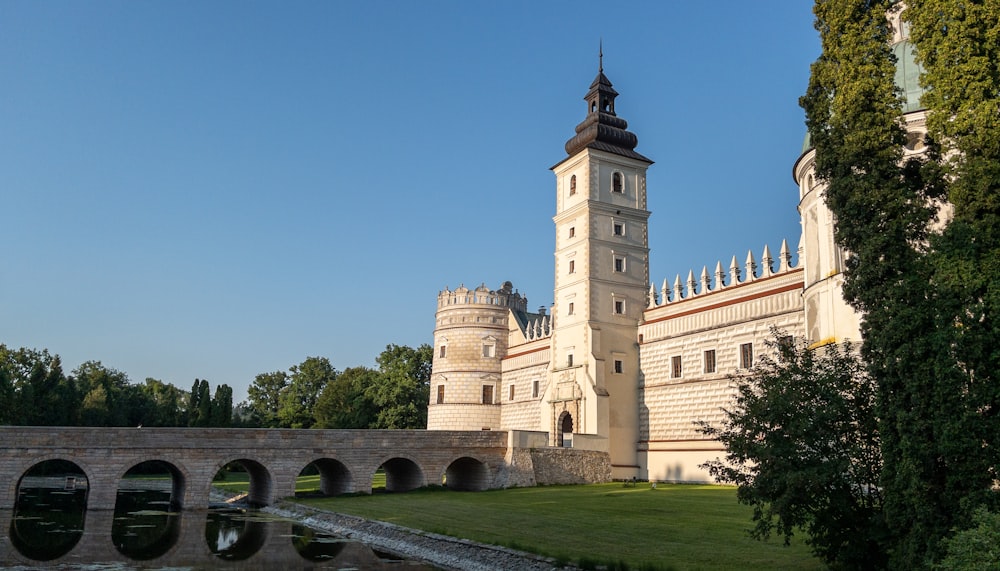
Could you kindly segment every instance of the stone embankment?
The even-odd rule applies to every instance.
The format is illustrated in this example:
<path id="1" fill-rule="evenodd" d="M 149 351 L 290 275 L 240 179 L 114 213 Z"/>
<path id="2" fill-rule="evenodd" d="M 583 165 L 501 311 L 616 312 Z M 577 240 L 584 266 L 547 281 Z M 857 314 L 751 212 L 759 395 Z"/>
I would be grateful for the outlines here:
<path id="1" fill-rule="evenodd" d="M 286 501 L 264 508 L 265 512 L 298 521 L 305 525 L 343 537 L 365 543 L 374 548 L 397 556 L 420 560 L 444 569 L 458 571 L 491 571 L 509 569 L 528 571 L 545 571 L 567 568 L 558 566 L 554 560 L 515 550 L 412 529 L 388 523 L 369 520 L 353 516 L 320 510 Z"/>

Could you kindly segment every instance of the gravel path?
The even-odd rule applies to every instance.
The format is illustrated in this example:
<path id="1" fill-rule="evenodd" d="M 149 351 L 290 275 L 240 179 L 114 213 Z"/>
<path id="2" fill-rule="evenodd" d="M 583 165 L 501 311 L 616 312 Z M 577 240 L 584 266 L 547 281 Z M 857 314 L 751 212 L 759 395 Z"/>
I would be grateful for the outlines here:
<path id="1" fill-rule="evenodd" d="M 353 516 L 320 510 L 289 502 L 282 501 L 262 511 L 298 521 L 309 526 L 338 536 L 360 541 L 380 550 L 399 556 L 423 561 L 444 569 L 458 571 L 494 571 L 498 570 L 543 571 L 568 568 L 556 566 L 554 560 L 498 546 L 483 544 L 408 528 L 388 523 L 369 520 Z"/>

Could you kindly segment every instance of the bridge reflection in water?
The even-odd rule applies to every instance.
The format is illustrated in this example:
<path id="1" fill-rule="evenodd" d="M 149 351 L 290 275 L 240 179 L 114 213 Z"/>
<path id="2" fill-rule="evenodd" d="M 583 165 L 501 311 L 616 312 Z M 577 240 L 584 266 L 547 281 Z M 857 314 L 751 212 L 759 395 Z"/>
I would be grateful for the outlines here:
<path id="1" fill-rule="evenodd" d="M 45 489 L 27 500 L 43 509 L 0 510 L 0 528 L 10 532 L 0 542 L 0 567 L 20 566 L 62 568 L 79 565 L 110 564 L 132 568 L 258 569 L 265 570 L 308 567 L 315 569 L 399 569 L 400 561 L 384 559 L 363 544 L 322 534 L 291 521 L 275 519 L 255 512 L 227 513 L 213 510 L 189 512 L 142 509 L 168 504 L 169 495 L 161 492 L 142 492 L 124 494 L 118 510 L 77 511 L 74 518 L 72 506 L 82 507 L 83 492 L 68 493 Z M 429 569 L 412 562 L 407 569 Z"/>

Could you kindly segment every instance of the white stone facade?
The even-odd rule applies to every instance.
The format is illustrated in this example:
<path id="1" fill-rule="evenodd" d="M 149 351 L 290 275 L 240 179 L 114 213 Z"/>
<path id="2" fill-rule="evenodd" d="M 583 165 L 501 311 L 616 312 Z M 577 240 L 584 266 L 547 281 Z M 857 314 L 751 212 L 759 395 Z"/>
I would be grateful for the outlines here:
<path id="1" fill-rule="evenodd" d="M 712 480 L 700 464 L 725 454 L 721 445 L 698 432 L 696 421 L 719 423 L 734 394 L 733 379 L 753 368 L 753 362 L 771 351 L 766 342 L 774 332 L 807 339 L 813 346 L 860 339 L 859 317 L 841 296 L 846 255 L 834 242 L 834 218 L 822 199 L 825 188 L 814 176 L 814 151 L 807 148 L 795 163 L 792 174 L 799 188 L 798 205 L 802 228 L 795 265 L 787 244 L 782 242 L 776 258 L 766 245 L 758 260 L 751 251 L 743 262 L 732 262 L 657 286 L 650 284 L 646 171 L 653 162 L 634 151 L 636 140 L 614 109 L 615 92 L 601 69 L 586 97 L 588 113 L 566 146 L 568 156 L 553 168 L 556 180 L 554 304 L 550 312 L 527 313 L 527 302 L 507 283 L 495 292 L 487 288 L 446 290 L 439 294 L 428 429 L 521 430 L 547 434 L 548 446 L 567 446 L 609 452 L 612 478 L 700 482 Z M 906 108 L 907 154 L 923 152 L 924 112 Z M 494 339 L 496 353 L 484 358 L 484 339 Z M 491 385 L 492 402 L 484 402 L 486 387 Z M 943 205 L 942 220 L 949 218 Z"/>

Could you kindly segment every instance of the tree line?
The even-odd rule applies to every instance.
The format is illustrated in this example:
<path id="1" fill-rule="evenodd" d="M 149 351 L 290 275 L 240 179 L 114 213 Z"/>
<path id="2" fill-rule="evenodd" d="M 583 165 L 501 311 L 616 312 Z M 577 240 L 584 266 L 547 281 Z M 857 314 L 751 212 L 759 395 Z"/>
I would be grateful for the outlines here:
<path id="1" fill-rule="evenodd" d="M 862 314 L 860 351 L 845 347 L 812 348 L 800 343 L 777 348 L 778 358 L 763 363 L 753 375 L 736 380 L 740 391 L 723 424 L 701 428 L 727 445 L 727 458 L 706 465 L 717 478 L 737 484 L 739 500 L 754 507 L 755 535 L 762 538 L 775 531 L 786 539 L 803 528 L 815 553 L 837 569 L 1000 569 L 1000 391 L 1000 3 L 993 0 L 907 0 L 904 15 L 920 65 L 927 130 L 925 154 L 904 154 L 907 138 L 902 119 L 902 94 L 895 84 L 896 60 L 889 45 L 893 33 L 885 14 L 903 5 L 892 0 L 816 0 L 814 12 L 823 47 L 802 102 L 815 155 L 816 176 L 827 184 L 825 200 L 835 217 L 835 240 L 847 252 L 843 298 Z"/>
<path id="2" fill-rule="evenodd" d="M 100 361 L 87 361 L 66 375 L 59 357 L 46 349 L 10 348 L 0 343 L 0 425 L 51 426 L 248 427 L 325 428 L 425 428 L 432 350 L 426 343 L 416 349 L 391 344 L 377 358 L 378 368 L 354 367 L 339 373 L 325 357 L 309 357 L 285 371 L 258 374 L 250 387 L 248 400 L 234 405 L 232 387 L 221 383 L 213 389 L 207 380 L 195 379 L 189 391 L 152 377 L 134 384 L 125 373 L 103 365 Z"/>

